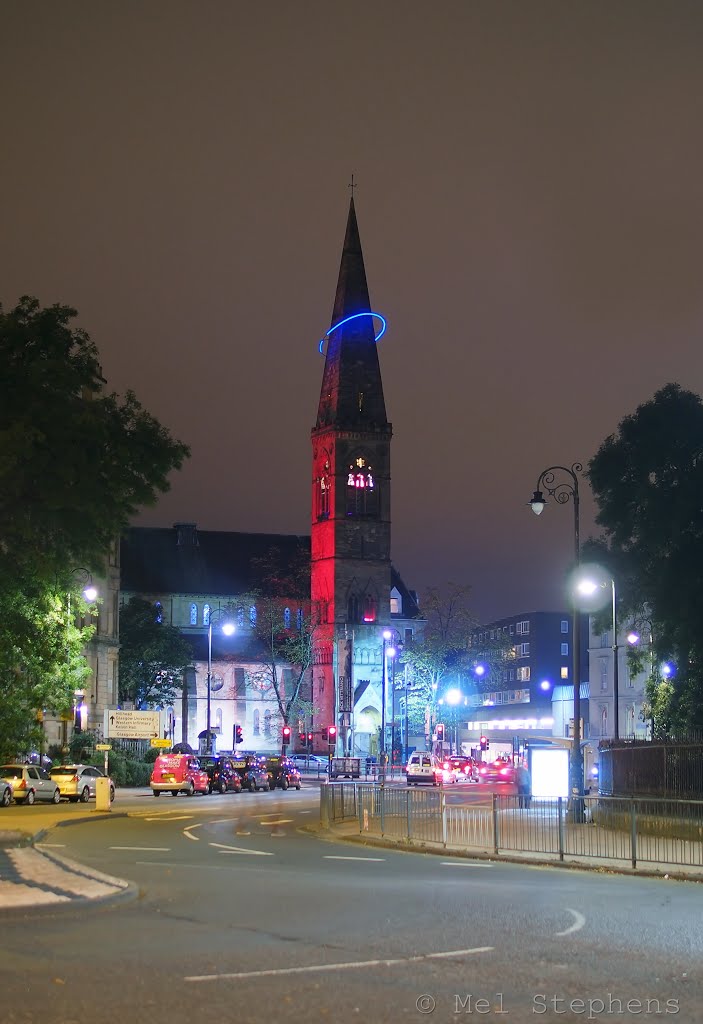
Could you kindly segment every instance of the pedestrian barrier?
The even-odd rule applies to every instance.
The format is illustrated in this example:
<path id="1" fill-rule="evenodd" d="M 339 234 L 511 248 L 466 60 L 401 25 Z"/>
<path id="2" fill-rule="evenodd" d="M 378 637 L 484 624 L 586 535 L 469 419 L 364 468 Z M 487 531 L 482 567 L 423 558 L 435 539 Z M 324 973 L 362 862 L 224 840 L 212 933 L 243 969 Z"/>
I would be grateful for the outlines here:
<path id="1" fill-rule="evenodd" d="M 560 860 L 583 858 L 627 862 L 634 868 L 639 864 L 661 864 L 703 868 L 703 801 L 613 797 L 594 795 L 580 797 L 571 806 L 564 798 L 542 799 L 493 793 L 478 801 L 463 805 L 448 803 L 443 790 L 416 790 L 357 783 L 333 783 L 321 788 L 321 801 L 330 824 L 357 820 L 360 834 L 493 853 L 519 853 L 541 855 Z"/>

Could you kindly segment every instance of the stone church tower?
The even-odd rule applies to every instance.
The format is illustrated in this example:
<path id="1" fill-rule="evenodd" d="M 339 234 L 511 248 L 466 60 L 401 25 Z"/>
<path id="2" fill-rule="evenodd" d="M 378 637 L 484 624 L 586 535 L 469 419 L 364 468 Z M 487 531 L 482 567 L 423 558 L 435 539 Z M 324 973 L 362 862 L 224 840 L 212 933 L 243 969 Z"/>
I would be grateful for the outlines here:
<path id="1" fill-rule="evenodd" d="M 314 728 L 338 726 L 337 753 L 348 753 L 352 748 L 354 721 L 354 646 L 380 647 L 382 629 L 390 623 L 391 565 L 390 447 L 392 428 L 387 420 L 376 339 L 378 319 L 372 315 L 353 197 L 349 211 L 330 329 L 326 337 L 325 363 L 316 424 L 312 431 L 311 601 L 318 626 L 313 682 L 313 701 L 320 710 Z"/>

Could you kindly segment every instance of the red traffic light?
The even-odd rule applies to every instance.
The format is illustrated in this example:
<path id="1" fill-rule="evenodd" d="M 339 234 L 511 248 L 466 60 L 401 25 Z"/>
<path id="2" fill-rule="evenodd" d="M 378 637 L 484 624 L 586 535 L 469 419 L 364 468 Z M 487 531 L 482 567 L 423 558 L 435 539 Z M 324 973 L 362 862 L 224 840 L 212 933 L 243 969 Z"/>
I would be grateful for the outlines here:
<path id="1" fill-rule="evenodd" d="M 485 750 L 489 749 L 489 742 L 486 736 L 480 736 L 480 749 Z"/>
<path id="2" fill-rule="evenodd" d="M 304 746 L 306 741 L 306 734 L 304 733 L 299 733 L 298 739 L 300 744 Z"/>
<path id="3" fill-rule="evenodd" d="M 290 739 L 291 733 L 291 728 L 288 726 L 283 726 L 282 733 L 283 739 L 286 741 Z"/>
<path id="4" fill-rule="evenodd" d="M 337 730 L 337 726 L 328 726 L 328 733 L 329 741 L 332 742 L 336 738 Z"/>
<path id="5" fill-rule="evenodd" d="M 436 727 L 436 734 L 438 739 L 444 739 L 444 724 L 438 723 Z"/>

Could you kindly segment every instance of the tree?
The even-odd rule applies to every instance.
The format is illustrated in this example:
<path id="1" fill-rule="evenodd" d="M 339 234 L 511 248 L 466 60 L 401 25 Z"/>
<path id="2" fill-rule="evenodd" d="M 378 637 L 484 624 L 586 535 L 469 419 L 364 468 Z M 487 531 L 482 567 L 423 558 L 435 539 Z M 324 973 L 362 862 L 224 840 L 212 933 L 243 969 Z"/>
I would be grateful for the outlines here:
<path id="1" fill-rule="evenodd" d="M 109 551 L 136 512 L 169 488 L 168 476 L 188 455 L 188 447 L 177 441 L 141 407 L 131 391 L 123 399 L 105 391 L 96 347 L 85 332 L 71 326 L 74 309 L 58 305 L 42 309 L 35 298 L 23 297 L 13 310 L 0 310 L 0 574 L 0 684 L 3 694 L 3 714 L 0 718 L 0 747 L 24 749 L 32 740 L 36 712 L 44 707 L 60 710 L 70 706 L 82 670 L 76 658 L 89 633 L 76 629 L 72 615 L 85 609 L 73 572 L 78 565 L 99 574 Z"/>
<path id="2" fill-rule="evenodd" d="M 664 729 L 703 729 L 703 576 L 703 520 L 701 498 L 703 491 L 703 403 L 700 397 L 673 383 L 667 385 L 620 422 L 617 432 L 607 438 L 589 464 L 588 474 L 598 507 L 597 523 L 604 529 L 601 550 L 616 581 L 621 615 L 633 617 L 645 615 L 651 619 L 651 673 L 648 704 Z M 662 679 L 658 666 L 672 661 L 676 668 L 670 680 Z"/>
<path id="3" fill-rule="evenodd" d="M 162 707 L 171 704 L 176 693 L 183 685 L 183 674 L 186 668 L 192 664 L 192 654 L 189 644 L 177 628 L 159 621 L 153 605 L 148 601 L 135 597 L 122 609 L 120 617 L 120 699 L 134 702 L 136 707 Z"/>
<path id="4" fill-rule="evenodd" d="M 272 548 L 264 558 L 254 560 L 261 578 L 261 588 L 253 597 L 257 612 L 254 631 L 265 653 L 265 660 L 262 664 L 260 679 L 271 687 L 281 726 L 288 725 L 297 718 L 304 719 L 314 713 L 315 709 L 305 685 L 310 679 L 314 653 L 315 628 L 310 615 L 310 571 L 309 550 L 302 544 L 294 553 L 285 555 L 277 548 Z M 289 678 L 284 679 L 284 669 L 290 673 Z"/>

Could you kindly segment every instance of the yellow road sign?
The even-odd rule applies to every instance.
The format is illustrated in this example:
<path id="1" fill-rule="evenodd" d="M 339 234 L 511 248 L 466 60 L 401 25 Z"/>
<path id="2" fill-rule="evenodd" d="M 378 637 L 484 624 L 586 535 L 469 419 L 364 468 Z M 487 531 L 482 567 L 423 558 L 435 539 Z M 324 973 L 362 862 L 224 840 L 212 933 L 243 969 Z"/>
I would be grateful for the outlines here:
<path id="1" fill-rule="evenodd" d="M 169 739 L 155 738 L 150 739 L 150 744 L 152 748 L 167 748 L 172 745 L 172 741 Z"/>

